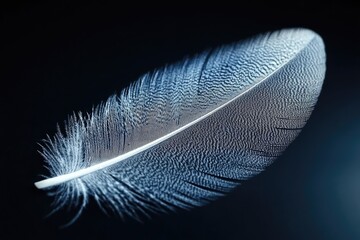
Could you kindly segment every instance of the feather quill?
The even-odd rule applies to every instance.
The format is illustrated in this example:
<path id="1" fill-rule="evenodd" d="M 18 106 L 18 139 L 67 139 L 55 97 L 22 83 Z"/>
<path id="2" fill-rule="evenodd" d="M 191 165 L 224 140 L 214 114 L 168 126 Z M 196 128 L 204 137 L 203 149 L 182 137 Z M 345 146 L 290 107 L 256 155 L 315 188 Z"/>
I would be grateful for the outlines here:
<path id="1" fill-rule="evenodd" d="M 84 117 L 81 113 L 70 117 L 65 127 L 65 135 L 59 130 L 55 137 L 46 139 L 42 151 L 49 174 L 44 180 L 34 183 L 37 188 L 49 190 L 55 197 L 55 210 L 71 205 L 79 209 L 76 219 L 92 197 L 103 211 L 112 211 L 121 216 L 128 216 L 138 219 L 152 212 L 165 212 L 180 208 L 187 208 L 203 205 L 231 190 L 242 181 L 261 172 L 295 139 L 308 119 L 320 93 L 325 73 L 325 54 L 323 41 L 319 35 L 307 29 L 287 29 L 258 36 L 249 40 L 217 48 L 145 75 L 125 89 L 117 96 L 113 96 Z"/>

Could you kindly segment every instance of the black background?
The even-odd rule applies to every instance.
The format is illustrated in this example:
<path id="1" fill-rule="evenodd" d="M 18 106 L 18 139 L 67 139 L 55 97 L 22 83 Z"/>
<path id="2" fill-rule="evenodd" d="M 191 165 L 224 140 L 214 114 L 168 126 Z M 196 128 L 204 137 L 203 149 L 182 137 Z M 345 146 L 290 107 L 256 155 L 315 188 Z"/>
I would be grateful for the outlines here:
<path id="1" fill-rule="evenodd" d="M 181 5 L 177 3 L 168 3 L 174 6 L 146 7 L 139 3 L 135 7 L 101 4 L 89 1 L 83 4 L 61 4 L 13 2 L 3 8 L 1 21 L 2 55 L 3 62 L 1 83 L 2 107 L 2 152 L 1 183 L 3 187 L 0 195 L 2 203 L 0 233 L 6 239 L 22 238 L 47 239 L 266 239 L 360 239 L 360 131 L 359 16 L 359 9 L 341 2 L 329 2 L 317 8 L 310 8 L 314 4 L 303 2 L 274 5 L 263 2 L 223 6 L 215 5 Z M 44 218 L 50 211 L 51 198 L 33 186 L 33 182 L 40 180 L 39 174 L 45 172 L 37 143 L 48 134 L 54 135 L 57 123 L 61 124 L 72 111 L 90 111 L 92 107 L 123 88 L 146 72 L 212 47 L 246 38 L 255 34 L 289 27 L 307 27 L 319 33 L 324 39 L 327 55 L 327 73 L 320 99 L 312 116 L 301 134 L 278 160 L 264 172 L 239 187 L 227 196 L 204 207 L 155 217 L 142 223 L 105 216 L 94 204 L 90 204 L 87 210 L 75 224 L 65 229 L 58 229 L 72 214 L 65 211 L 50 218 Z"/>

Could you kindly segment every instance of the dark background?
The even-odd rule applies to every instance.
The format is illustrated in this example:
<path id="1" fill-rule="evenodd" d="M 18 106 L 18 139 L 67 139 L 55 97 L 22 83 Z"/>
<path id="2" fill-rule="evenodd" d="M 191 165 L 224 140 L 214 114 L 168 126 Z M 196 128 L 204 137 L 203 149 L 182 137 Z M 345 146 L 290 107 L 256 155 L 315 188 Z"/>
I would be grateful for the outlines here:
<path id="1" fill-rule="evenodd" d="M 360 41 L 359 9 L 341 2 L 329 2 L 317 8 L 311 8 L 312 3 L 302 2 L 274 6 L 264 2 L 251 2 L 245 5 L 210 6 L 206 5 L 198 6 L 170 3 L 175 6 L 146 7 L 139 3 L 134 7 L 117 6 L 113 4 L 99 4 L 89 1 L 83 4 L 51 4 L 40 1 L 29 3 L 15 1 L 3 7 L 1 16 L 2 62 L 1 90 L 2 102 L 2 157 L 0 198 L 2 203 L 0 231 L 0 239 L 13 239 L 17 237 L 24 239 L 158 239 L 360 239 L 360 96 L 359 51 Z M 75 224 L 65 229 L 58 229 L 73 213 L 64 212 L 49 218 L 44 218 L 50 211 L 51 198 L 33 186 L 33 182 L 40 179 L 39 174 L 45 172 L 37 143 L 47 135 L 55 134 L 57 123 L 61 124 L 72 111 L 90 111 L 92 107 L 123 88 L 146 72 L 212 47 L 246 38 L 255 34 L 289 27 L 307 27 L 319 33 L 324 39 L 327 55 L 327 74 L 319 101 L 308 123 L 300 135 L 280 158 L 266 171 L 243 184 L 227 196 L 202 208 L 159 216 L 141 223 L 105 216 L 94 204 L 90 204 L 87 210 Z"/>

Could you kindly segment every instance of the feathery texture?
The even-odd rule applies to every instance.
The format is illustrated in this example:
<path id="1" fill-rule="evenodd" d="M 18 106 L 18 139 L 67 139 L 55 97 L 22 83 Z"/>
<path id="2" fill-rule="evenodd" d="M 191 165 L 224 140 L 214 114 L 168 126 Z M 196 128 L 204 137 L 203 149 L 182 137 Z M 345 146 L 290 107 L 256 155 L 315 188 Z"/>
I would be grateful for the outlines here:
<path id="1" fill-rule="evenodd" d="M 79 209 L 79 215 L 92 197 L 104 211 L 110 210 L 122 216 L 140 217 L 149 213 L 203 205 L 227 192 L 244 180 L 262 171 L 279 156 L 298 134 L 310 115 L 321 89 L 325 72 L 325 54 L 322 39 L 314 32 L 304 29 L 290 29 L 259 36 L 253 39 L 212 50 L 146 75 L 121 92 L 119 96 L 112 96 L 103 104 L 95 108 L 91 114 L 74 116 L 69 119 L 64 136 L 59 130 L 53 139 L 49 138 L 42 151 L 49 173 L 48 179 L 35 183 L 36 187 L 49 189 L 55 196 L 55 210 L 71 204 Z M 64 179 L 52 178 L 64 175 Z"/>

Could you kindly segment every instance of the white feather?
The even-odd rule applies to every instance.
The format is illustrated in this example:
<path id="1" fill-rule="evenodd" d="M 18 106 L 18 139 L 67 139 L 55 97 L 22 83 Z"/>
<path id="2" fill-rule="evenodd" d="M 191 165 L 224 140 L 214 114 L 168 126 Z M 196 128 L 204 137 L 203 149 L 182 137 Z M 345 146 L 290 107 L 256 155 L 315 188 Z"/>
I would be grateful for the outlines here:
<path id="1" fill-rule="evenodd" d="M 244 180 L 260 172 L 274 160 L 295 138 L 308 119 L 322 87 L 325 71 L 325 55 L 323 42 L 316 33 L 305 29 L 279 31 L 257 37 L 247 41 L 222 47 L 146 75 L 116 96 L 111 97 L 85 117 L 81 115 L 71 117 L 66 127 L 66 136 L 58 132 L 53 140 L 49 138 L 42 152 L 50 173 L 47 179 L 35 183 L 36 188 L 49 188 L 55 195 L 56 210 L 66 205 L 73 205 L 79 208 L 79 215 L 91 196 L 103 210 L 110 209 L 122 216 L 127 215 L 137 218 L 141 215 L 147 215 L 149 211 L 164 211 L 201 205 L 227 192 Z"/>

